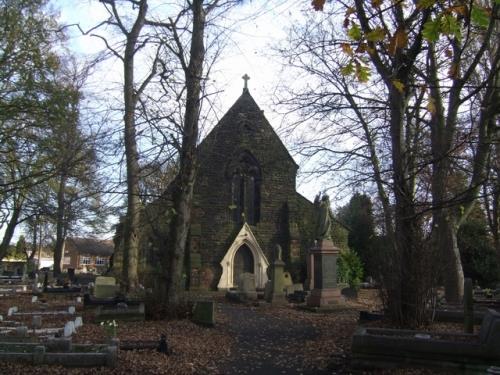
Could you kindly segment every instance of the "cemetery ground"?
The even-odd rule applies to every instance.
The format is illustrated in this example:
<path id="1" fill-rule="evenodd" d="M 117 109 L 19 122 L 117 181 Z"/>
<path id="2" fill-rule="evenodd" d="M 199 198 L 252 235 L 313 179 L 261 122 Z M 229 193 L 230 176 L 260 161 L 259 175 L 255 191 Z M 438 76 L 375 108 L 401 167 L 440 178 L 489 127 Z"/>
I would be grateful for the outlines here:
<path id="1" fill-rule="evenodd" d="M 116 332 L 120 342 L 158 340 L 162 333 L 166 334 L 171 355 L 166 355 L 154 349 L 136 350 L 119 350 L 115 368 L 104 367 L 88 368 L 67 368 L 60 366 L 39 365 L 35 366 L 13 362 L 2 362 L 0 366 L 2 374 L 198 374 L 377 374 L 446 374 L 435 370 L 406 369 L 362 371 L 352 369 L 350 365 L 350 351 L 353 333 L 358 326 L 359 310 L 373 308 L 374 301 L 366 300 L 359 302 L 350 301 L 333 313 L 315 313 L 294 308 L 291 304 L 284 306 L 275 306 L 262 301 L 255 303 L 240 304 L 227 302 L 222 294 L 211 294 L 207 297 L 216 300 L 216 322 L 214 327 L 205 327 L 194 324 L 188 319 L 168 321 L 119 322 Z M 70 300 L 58 299 L 48 299 L 43 306 L 47 311 L 67 311 L 70 305 L 76 305 L 76 316 L 81 316 L 84 323 L 72 337 L 72 343 L 106 343 L 108 339 L 104 326 L 93 323 L 93 312 Z M 19 312 L 40 310 L 40 303 L 32 303 L 31 294 L 18 294 L 0 298 L 0 312 L 5 320 L 13 318 L 6 316 L 10 306 L 17 306 Z M 63 326 L 68 317 L 64 315 L 42 315 L 42 326 L 46 328 Z M 461 324 L 440 324 L 429 329 L 461 331 Z M 15 316 L 30 328 L 32 316 Z"/>

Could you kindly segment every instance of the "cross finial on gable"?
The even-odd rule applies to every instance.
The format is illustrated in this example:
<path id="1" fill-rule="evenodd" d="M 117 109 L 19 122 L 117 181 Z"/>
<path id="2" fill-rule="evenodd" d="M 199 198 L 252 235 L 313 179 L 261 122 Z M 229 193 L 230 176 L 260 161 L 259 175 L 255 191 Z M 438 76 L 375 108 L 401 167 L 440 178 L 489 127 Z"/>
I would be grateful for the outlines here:
<path id="1" fill-rule="evenodd" d="M 248 81 L 250 78 L 246 73 L 242 78 L 244 81 L 244 90 L 248 90 Z"/>

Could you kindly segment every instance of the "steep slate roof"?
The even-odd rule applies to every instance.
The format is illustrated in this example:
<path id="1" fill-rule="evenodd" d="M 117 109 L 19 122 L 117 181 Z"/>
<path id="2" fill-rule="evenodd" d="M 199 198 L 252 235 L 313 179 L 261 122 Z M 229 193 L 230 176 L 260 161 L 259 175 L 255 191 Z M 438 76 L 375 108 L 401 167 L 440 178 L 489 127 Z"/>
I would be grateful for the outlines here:
<path id="1" fill-rule="evenodd" d="M 237 126 L 243 123 L 243 126 L 247 126 L 266 127 L 275 135 L 277 144 L 278 144 L 281 152 L 285 153 L 294 166 L 298 169 L 298 166 L 279 137 L 276 133 L 260 108 L 251 95 L 248 89 L 243 89 L 243 93 L 235 102 L 218 123 L 199 145 L 199 151 L 203 152 L 207 145 L 215 141 L 221 128 L 229 126 L 233 127 L 235 131 L 240 131 Z M 246 121 L 248 125 L 245 125 Z"/>
<path id="2" fill-rule="evenodd" d="M 106 256 L 110 256 L 114 253 L 113 240 L 99 240 L 91 238 L 67 238 L 65 244 L 65 250 L 73 250 L 81 254 L 89 255 Z"/>

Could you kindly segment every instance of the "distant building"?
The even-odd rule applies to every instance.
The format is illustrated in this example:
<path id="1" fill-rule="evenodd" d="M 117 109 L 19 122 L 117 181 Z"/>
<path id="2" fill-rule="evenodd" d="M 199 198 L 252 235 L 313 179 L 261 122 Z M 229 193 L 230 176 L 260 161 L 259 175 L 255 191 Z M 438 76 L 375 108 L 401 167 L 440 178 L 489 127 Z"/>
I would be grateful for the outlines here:
<path id="1" fill-rule="evenodd" d="M 111 256 L 113 255 L 113 242 L 110 240 L 101 240 L 90 238 L 80 238 L 70 237 L 65 240 L 63 263 L 63 270 L 70 268 L 74 269 L 77 272 L 93 272 L 100 273 L 105 272 L 108 268 Z"/>

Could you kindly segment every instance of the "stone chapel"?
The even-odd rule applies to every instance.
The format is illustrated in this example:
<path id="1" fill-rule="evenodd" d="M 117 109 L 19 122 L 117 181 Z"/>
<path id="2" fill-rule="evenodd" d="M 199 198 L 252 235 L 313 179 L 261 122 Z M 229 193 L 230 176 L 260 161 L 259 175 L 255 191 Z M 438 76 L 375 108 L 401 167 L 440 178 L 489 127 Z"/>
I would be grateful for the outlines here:
<path id="1" fill-rule="evenodd" d="M 297 165 L 249 92 L 245 75 L 245 86 L 242 94 L 198 147 L 198 170 L 195 184 L 191 227 L 189 237 L 186 270 L 187 283 L 191 289 L 228 289 L 236 287 L 240 274 L 246 272 L 254 273 L 256 288 L 263 288 L 268 279 L 268 266 L 272 263 L 277 243 L 283 250 L 283 259 L 295 282 L 302 282 L 305 278 L 305 252 L 313 243 L 314 205 L 296 191 Z M 147 248 L 142 250 L 144 259 L 152 261 Z"/>

